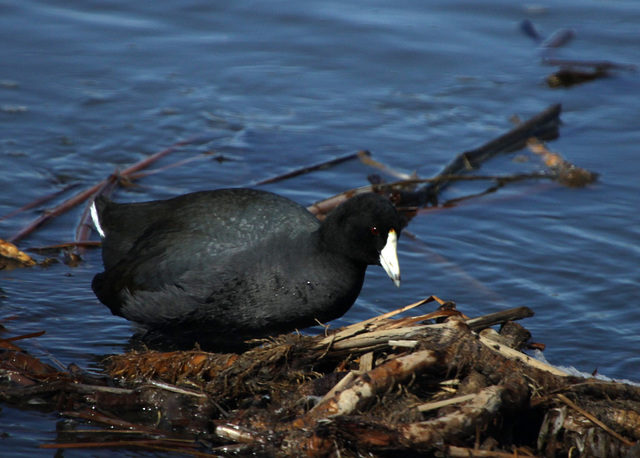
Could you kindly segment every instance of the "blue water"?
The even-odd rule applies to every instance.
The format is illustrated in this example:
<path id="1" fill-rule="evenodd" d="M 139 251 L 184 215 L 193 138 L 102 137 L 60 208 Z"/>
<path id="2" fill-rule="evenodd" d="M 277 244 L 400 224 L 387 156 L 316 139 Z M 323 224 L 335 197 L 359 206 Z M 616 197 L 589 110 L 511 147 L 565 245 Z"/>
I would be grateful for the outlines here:
<path id="1" fill-rule="evenodd" d="M 147 177 L 115 192 L 116 201 L 159 199 L 197 190 L 243 185 L 364 148 L 393 169 L 429 178 L 460 152 L 477 146 L 509 129 L 512 113 L 526 118 L 557 102 L 563 103 L 561 137 L 549 145 L 573 163 L 601 174 L 600 182 L 585 189 L 571 189 L 549 182 L 523 182 L 448 209 L 420 213 L 407 229 L 416 236 L 400 239 L 403 286 L 396 290 L 381 269 L 371 268 L 361 297 L 351 311 L 332 326 L 354 322 L 434 294 L 457 303 L 462 312 L 474 316 L 525 305 L 537 313 L 522 323 L 546 346 L 545 356 L 554 364 L 640 381 L 640 309 L 638 305 L 640 218 L 638 193 L 640 90 L 637 72 L 615 72 L 612 77 L 567 89 L 548 89 L 543 80 L 553 69 L 540 64 L 541 50 L 517 28 L 520 21 L 528 18 L 547 36 L 563 26 L 575 29 L 576 39 L 557 51 L 555 57 L 640 64 L 640 5 L 634 0 L 612 2 L 563 0 L 526 6 L 503 0 L 478 3 L 473 1 L 217 2 L 198 0 L 162 3 L 113 1 L 101 2 L 23 0 L 0 2 L 0 216 L 73 183 L 80 189 L 180 140 L 206 135 L 210 142 L 184 147 L 159 163 L 159 167 L 209 150 L 225 156 L 229 161 L 202 160 Z M 7 324 L 12 336 L 46 329 L 46 334 L 22 345 L 45 360 L 94 368 L 102 355 L 123 351 L 133 328 L 97 302 L 89 287 L 92 276 L 101 269 L 99 251 L 88 251 L 77 268 L 60 263 L 47 267 L 0 272 L 0 318 L 17 317 Z M 52 456 L 52 451 L 37 449 L 40 443 L 56 441 L 57 414 L 1 407 L 0 418 L 2 456 Z M 366 176 L 376 171 L 356 161 L 264 187 L 306 204 L 367 183 Z M 72 241 L 82 208 L 54 220 L 20 243 L 22 249 Z M 513 155 L 496 158 L 479 172 L 483 174 L 539 171 L 539 160 L 523 151 L 529 162 L 513 162 Z M 0 238 L 8 238 L 38 216 L 43 207 L 0 221 Z M 459 197 L 480 188 L 460 183 L 447 189 L 442 198 Z"/>

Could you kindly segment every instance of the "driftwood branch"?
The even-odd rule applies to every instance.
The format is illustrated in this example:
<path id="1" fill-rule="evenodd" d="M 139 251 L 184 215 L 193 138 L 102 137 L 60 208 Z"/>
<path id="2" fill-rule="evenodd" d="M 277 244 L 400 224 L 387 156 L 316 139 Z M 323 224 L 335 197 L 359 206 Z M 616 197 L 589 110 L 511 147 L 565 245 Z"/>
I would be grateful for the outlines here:
<path id="1" fill-rule="evenodd" d="M 367 421 L 360 418 L 352 418 L 348 417 L 336 418 L 328 428 L 334 434 L 340 431 L 340 436 L 347 437 L 354 449 L 374 450 L 393 449 L 419 451 L 431 451 L 437 448 L 443 441 L 452 441 L 472 436 L 478 428 L 484 428 L 498 413 L 502 407 L 502 398 L 506 390 L 504 386 L 495 385 L 484 389 L 474 395 L 472 399 L 453 412 L 436 419 L 420 422 L 400 424 L 375 421 Z"/>
<path id="2" fill-rule="evenodd" d="M 370 157 L 370 152 L 362 150 L 356 153 L 352 153 L 313 165 L 303 167 L 278 176 L 257 181 L 254 185 L 258 186 L 259 185 L 269 184 L 281 181 L 315 171 L 320 170 L 359 158 L 361 159 Z"/>
<path id="3" fill-rule="evenodd" d="M 461 153 L 437 175 L 433 178 L 421 180 L 416 178 L 404 179 L 395 183 L 370 185 L 347 191 L 309 206 L 308 210 L 315 215 L 321 216 L 326 214 L 337 205 L 359 193 L 374 192 L 390 196 L 397 207 L 406 208 L 418 208 L 429 204 L 436 205 L 438 201 L 438 195 L 445 187 L 454 181 L 465 180 L 491 180 L 503 184 L 511 180 L 515 181 L 525 177 L 465 177 L 464 174 L 477 169 L 486 161 L 498 155 L 514 151 L 524 147 L 531 138 L 546 140 L 557 138 L 559 132 L 561 105 L 557 104 L 551 106 L 497 138 L 475 149 Z M 525 178 L 546 179 L 554 178 L 554 175 L 536 174 L 529 174 Z M 419 189 L 412 189 L 418 184 L 424 184 Z"/>
<path id="4" fill-rule="evenodd" d="M 294 421 L 292 427 L 297 428 L 309 428 L 313 426 L 321 419 L 336 415 L 349 415 L 364 408 L 368 404 L 379 394 L 385 392 L 397 384 L 430 368 L 442 366 L 442 359 L 434 350 L 422 350 L 411 354 L 393 359 L 355 378 L 341 390 L 337 390 L 336 394 L 317 405 L 304 416 Z"/>
<path id="5" fill-rule="evenodd" d="M 440 176 L 454 175 L 479 168 L 482 163 L 495 156 L 517 150 L 525 146 L 527 141 L 533 136 L 542 140 L 549 140 L 557 138 L 559 134 L 559 130 L 561 107 L 559 103 L 548 108 L 495 139 L 488 142 L 478 148 L 466 151 L 460 154 L 437 175 Z M 429 184 L 410 197 L 405 195 L 403 200 L 413 201 L 421 206 L 428 202 L 433 202 L 437 195 L 451 182 L 444 180 L 437 183 Z"/>

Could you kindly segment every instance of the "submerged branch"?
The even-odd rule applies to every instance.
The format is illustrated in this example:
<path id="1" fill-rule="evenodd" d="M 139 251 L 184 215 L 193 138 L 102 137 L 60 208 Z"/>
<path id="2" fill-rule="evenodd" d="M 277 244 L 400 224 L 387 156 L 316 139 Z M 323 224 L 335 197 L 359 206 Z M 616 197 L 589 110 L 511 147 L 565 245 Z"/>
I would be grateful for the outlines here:
<path id="1" fill-rule="evenodd" d="M 24 228 L 10 238 L 9 241 L 14 242 L 21 240 L 46 223 L 78 205 L 93 197 L 98 191 L 113 182 L 116 176 L 126 177 L 141 170 L 178 149 L 186 145 L 209 141 L 209 137 L 201 136 L 177 142 L 171 146 L 150 156 L 123 170 L 117 175 L 112 174 L 107 178 L 84 190 L 76 194 L 50 210 L 46 211 Z"/>
<path id="2" fill-rule="evenodd" d="M 528 140 L 532 137 L 548 140 L 558 138 L 561 108 L 561 104 L 555 104 L 515 127 L 508 132 L 494 139 L 475 149 L 464 152 L 460 154 L 438 174 L 438 177 L 459 174 L 479 168 L 482 163 L 498 155 L 514 151 L 525 146 Z M 403 200 L 422 206 L 427 203 L 437 203 L 437 196 L 451 181 L 443 180 L 439 182 L 430 184 L 413 194 L 404 196 Z"/>
<path id="3" fill-rule="evenodd" d="M 271 178 L 260 180 L 254 183 L 255 186 L 274 183 L 315 171 L 320 170 L 352 160 L 360 158 L 369 157 L 371 152 L 362 150 L 356 153 L 352 153 L 312 165 L 303 167 Z"/>

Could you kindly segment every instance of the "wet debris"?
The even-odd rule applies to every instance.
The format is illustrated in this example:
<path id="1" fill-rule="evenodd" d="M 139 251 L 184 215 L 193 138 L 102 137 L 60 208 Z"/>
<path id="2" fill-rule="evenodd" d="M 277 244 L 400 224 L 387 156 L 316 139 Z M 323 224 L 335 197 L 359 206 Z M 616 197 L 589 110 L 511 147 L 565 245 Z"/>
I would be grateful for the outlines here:
<path id="1" fill-rule="evenodd" d="M 38 264 L 29 255 L 20 250 L 13 244 L 7 241 L 0 239 L 0 270 L 5 269 L 9 269 L 19 267 L 29 267 Z"/>
<path id="2" fill-rule="evenodd" d="M 614 76 L 616 72 L 624 71 L 635 72 L 637 66 L 630 64 L 618 63 L 605 60 L 599 61 L 590 61 L 566 59 L 558 59 L 553 56 L 556 50 L 564 46 L 574 39 L 576 35 L 575 30 L 563 28 L 556 31 L 545 39 L 530 20 L 525 20 L 520 23 L 520 31 L 535 41 L 542 55 L 542 64 L 559 67 L 557 71 L 550 74 L 546 79 L 547 85 L 552 88 L 566 88 L 600 79 Z"/>
<path id="3" fill-rule="evenodd" d="M 556 175 L 558 182 L 566 186 L 573 187 L 584 187 L 597 181 L 599 174 L 577 166 L 562 158 L 560 154 L 549 150 L 545 144 L 532 137 L 527 144 L 530 150 L 541 157 L 546 166 Z"/>
<path id="4" fill-rule="evenodd" d="M 46 448 L 132 447 L 194 454 L 280 456 L 531 456 L 628 456 L 640 437 L 640 389 L 636 386 L 569 375 L 518 350 L 529 347 L 530 333 L 515 321 L 533 314 L 525 307 L 469 319 L 449 303 L 429 298 L 393 312 L 319 336 L 285 335 L 268 340 L 242 354 L 215 354 L 198 350 L 164 353 L 145 350 L 107 357 L 103 373 L 93 374 L 74 368 L 64 371 L 43 363 L 5 339 L 0 352 L 0 400 L 14 406 L 60 412 L 66 418 L 60 422 L 57 443 L 41 444 Z M 431 313 L 400 318 L 396 314 L 436 301 L 444 305 Z"/>

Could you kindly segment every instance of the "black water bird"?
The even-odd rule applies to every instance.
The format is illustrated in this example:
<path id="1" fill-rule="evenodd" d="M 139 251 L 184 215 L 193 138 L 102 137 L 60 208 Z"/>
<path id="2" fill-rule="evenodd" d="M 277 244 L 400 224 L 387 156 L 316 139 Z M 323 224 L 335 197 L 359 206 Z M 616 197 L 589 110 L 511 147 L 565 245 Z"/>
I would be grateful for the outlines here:
<path id="1" fill-rule="evenodd" d="M 97 197 L 91 208 L 94 223 L 101 236 L 104 271 L 93 278 L 92 287 L 99 300 L 111 309 L 112 313 L 137 323 L 153 332 L 179 339 L 185 345 L 201 344 L 221 348 L 228 348 L 247 340 L 291 331 L 330 321 L 346 313 L 359 295 L 368 265 L 381 265 L 396 285 L 401 283 L 396 247 L 403 224 L 393 205 L 387 198 L 371 193 L 357 195 L 335 208 L 322 223 L 302 206 L 288 199 L 269 192 L 250 189 L 222 189 L 188 194 L 167 200 L 125 204 L 117 204 L 104 197 Z"/>

